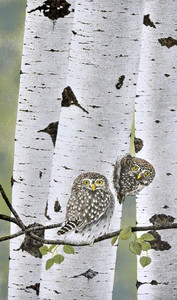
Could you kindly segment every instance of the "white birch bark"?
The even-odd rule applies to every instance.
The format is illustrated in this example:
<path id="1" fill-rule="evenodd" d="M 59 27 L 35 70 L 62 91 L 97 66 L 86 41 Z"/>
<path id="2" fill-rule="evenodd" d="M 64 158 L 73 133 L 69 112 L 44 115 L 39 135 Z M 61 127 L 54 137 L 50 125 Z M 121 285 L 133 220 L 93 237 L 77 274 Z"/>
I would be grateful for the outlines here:
<path id="1" fill-rule="evenodd" d="M 87 114 L 77 107 L 62 108 L 60 122 L 52 168 L 51 186 L 49 190 L 49 213 L 52 223 L 64 220 L 66 204 L 69 198 L 73 181 L 79 174 L 87 171 L 103 173 L 108 179 L 113 190 L 112 181 L 113 165 L 117 157 L 129 152 L 129 138 L 131 127 L 133 106 L 136 90 L 136 81 L 139 64 L 140 45 L 142 24 L 142 1 L 123 1 L 91 1 L 85 0 L 76 2 L 76 6 L 73 29 L 77 34 L 72 37 L 67 84 L 72 88 L 79 102 L 90 113 Z M 112 294 L 116 253 L 116 247 L 112 247 L 110 241 L 105 241 L 90 247 L 75 247 L 76 255 L 65 255 L 65 260 L 61 265 L 53 266 L 46 273 L 45 269 L 46 255 L 43 259 L 43 267 L 41 275 L 41 284 L 40 299 L 112 299 Z M 115 214 L 112 222 L 111 229 L 118 229 L 120 225 L 121 207 L 116 203 Z M 85 276 L 78 276 L 90 269 L 99 273 L 89 281 Z M 118 90 L 114 87 L 121 75 L 125 76 L 124 85 Z M 53 207 L 57 198 L 60 202 L 62 213 L 55 213 Z M 56 230 L 46 231 L 46 238 L 57 238 Z"/>
<path id="2" fill-rule="evenodd" d="M 26 225 L 35 222 L 44 223 L 45 219 L 44 213 L 47 199 L 50 179 L 53 153 L 54 149 L 51 138 L 47 133 L 38 133 L 38 131 L 47 127 L 49 123 L 58 121 L 61 103 L 58 100 L 66 83 L 66 75 L 68 67 L 68 59 L 71 37 L 71 32 L 73 17 L 73 12 L 64 18 L 58 20 L 53 30 L 53 25 L 52 21 L 45 17 L 42 12 L 36 11 L 29 14 L 30 10 L 42 5 L 42 1 L 36 1 L 29 0 L 28 2 L 26 15 L 21 76 L 15 139 L 15 146 L 14 169 L 13 176 L 16 181 L 13 188 L 13 206 L 19 213 Z M 33 285 L 40 282 L 40 277 L 41 259 L 33 257 L 26 252 L 21 251 L 16 252 L 13 250 L 19 248 L 25 236 L 22 236 L 11 241 L 10 246 L 9 295 L 9 299 L 13 298 L 18 299 L 37 299 L 36 291 L 30 288 L 25 287 Z M 11 233 L 18 231 L 17 226 L 11 225 Z M 70 2 L 74 5 L 74 0 Z"/>
<path id="3" fill-rule="evenodd" d="M 177 191 L 176 178 L 177 148 L 177 128 L 176 124 L 177 120 L 176 101 L 177 88 L 176 81 L 177 50 L 176 46 L 169 48 L 160 45 L 158 39 L 171 37 L 176 38 L 176 25 L 177 3 L 174 1 L 146 1 L 145 14 L 150 14 L 151 21 L 156 22 L 156 29 L 144 26 L 143 33 L 141 57 L 137 91 L 138 96 L 135 107 L 136 111 L 136 136 L 144 140 L 144 147 L 138 156 L 148 160 L 152 163 L 156 171 L 156 176 L 152 184 L 147 188 L 143 190 L 137 198 L 137 217 L 138 225 L 148 225 L 150 218 L 156 214 L 164 214 L 176 217 L 177 213 L 177 208 L 175 204 Z M 176 243 L 177 235 L 175 230 L 165 230 L 157 232 L 161 235 L 162 241 L 168 242 L 171 247 L 169 250 L 161 251 L 150 250 L 149 254 L 152 259 L 152 263 L 144 269 L 138 264 L 138 281 L 143 283 L 138 289 L 138 300 L 154 299 L 158 300 L 173 299 L 177 299 L 176 278 L 177 261 L 176 258 Z M 155 285 L 152 284 L 154 280 Z"/>

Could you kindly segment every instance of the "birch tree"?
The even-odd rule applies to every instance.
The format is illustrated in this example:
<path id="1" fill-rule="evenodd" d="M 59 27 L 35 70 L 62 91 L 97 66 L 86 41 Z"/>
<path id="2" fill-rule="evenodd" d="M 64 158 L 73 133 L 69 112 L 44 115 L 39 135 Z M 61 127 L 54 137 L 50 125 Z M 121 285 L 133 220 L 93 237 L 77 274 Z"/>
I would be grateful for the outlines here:
<path id="1" fill-rule="evenodd" d="M 53 21 L 44 16 L 40 10 L 36 10 L 32 13 L 28 12 L 41 5 L 41 1 L 36 1 L 28 0 L 27 5 L 22 62 L 21 70 L 20 87 L 16 128 L 13 181 L 14 181 L 13 192 L 13 205 L 26 225 L 34 223 L 44 223 L 45 219 L 45 211 L 51 173 L 52 158 L 54 149 L 50 135 L 39 131 L 45 128 L 52 122 L 57 122 L 59 117 L 60 107 L 60 99 L 61 92 L 66 84 L 66 76 L 68 65 L 68 56 L 70 45 L 73 16 L 72 10 L 74 6 L 74 1 L 71 1 L 71 13 L 63 19 L 59 19 L 53 28 Z M 16 251 L 23 242 L 23 236 L 11 241 L 10 246 L 9 296 L 9 299 L 13 298 L 18 299 L 37 299 L 40 277 L 41 260 L 39 250 L 32 254 L 32 250 L 28 248 L 30 254 L 26 252 Z M 17 225 L 11 225 L 11 233 L 17 232 Z M 28 250 L 23 243 L 22 250 Z"/>
<path id="2" fill-rule="evenodd" d="M 136 84 L 139 61 L 142 22 L 143 18 L 142 1 L 137 1 L 135 5 L 132 0 L 122 3 L 115 1 L 108 2 L 92 1 L 81 1 L 76 1 L 73 30 L 74 34 L 72 38 L 67 80 L 67 86 L 71 87 L 81 107 L 74 105 L 63 107 L 60 117 L 60 121 L 52 167 L 52 171 L 48 202 L 49 206 L 48 212 L 52 223 L 63 221 L 67 202 L 69 198 L 72 183 L 76 176 L 83 172 L 90 171 L 103 173 L 108 179 L 112 188 L 112 181 L 113 165 L 118 155 L 123 155 L 129 151 L 129 138 L 131 127 L 133 107 L 136 90 Z M 76 247 L 74 256 L 65 255 L 65 261 L 59 266 L 54 266 L 46 272 L 45 267 L 47 257 L 43 257 L 43 266 L 41 276 L 41 282 L 40 299 L 78 299 L 90 297 L 94 299 L 112 299 L 112 294 L 116 253 L 116 247 L 111 247 L 110 242 L 104 241 L 92 247 Z M 111 228 L 112 230 L 120 227 L 121 208 L 117 203 Z M 46 238 L 57 238 L 56 230 L 46 232 Z M 60 204 L 61 210 L 57 213 L 53 210 L 56 199 Z M 62 252 L 61 245 L 58 250 Z"/>
<path id="3" fill-rule="evenodd" d="M 150 161 L 154 166 L 156 170 L 156 177 L 151 185 L 137 196 L 137 216 L 138 226 L 151 223 L 158 225 L 164 225 L 174 221 L 177 212 L 175 207 L 177 189 L 175 183 L 177 156 L 177 131 L 176 95 L 177 91 L 176 78 L 177 51 L 176 44 L 176 25 L 177 3 L 174 1 L 146 1 L 145 8 L 145 21 L 149 20 L 143 28 L 143 33 L 141 54 L 140 67 L 138 78 L 137 95 L 135 107 L 136 111 L 136 134 L 144 141 L 144 146 L 140 154 L 140 156 Z M 176 241 L 177 235 L 175 230 L 163 230 L 155 233 L 156 240 L 152 244 L 153 249 L 149 254 L 153 262 L 144 269 L 138 263 L 138 299 L 177 299 L 176 280 L 176 269 L 177 265 L 176 256 Z"/>
<path id="4" fill-rule="evenodd" d="M 145 145 L 139 156 L 152 162 L 155 167 L 157 175 L 151 186 L 141 192 L 137 199 L 138 210 L 137 215 L 139 225 L 147 225 L 149 221 L 156 225 L 173 223 L 176 211 L 173 204 L 175 200 L 175 189 L 172 178 L 175 174 L 176 154 L 176 125 L 175 95 L 176 87 L 174 79 L 176 72 L 175 68 L 176 54 L 175 24 L 176 4 L 172 0 L 170 6 L 163 2 L 146 1 L 143 35 L 138 83 L 136 88 L 140 54 L 143 7 L 142 1 L 126 1 L 121 3 L 92 1 L 85 0 L 81 2 L 76 0 L 76 11 L 53 23 L 46 17 L 54 18 L 46 3 L 28 1 L 21 75 L 15 144 L 13 206 L 18 210 L 22 219 L 26 225 L 33 223 L 43 223 L 48 218 L 47 224 L 57 223 L 64 220 L 65 210 L 70 193 L 72 183 L 76 176 L 88 170 L 103 173 L 108 179 L 112 188 L 113 165 L 117 156 L 128 153 L 134 98 L 137 93 L 135 106 L 136 130 L 137 136 L 141 138 Z M 95 299 L 112 299 L 112 294 L 116 252 L 116 247 L 111 247 L 107 240 L 91 246 L 77 247 L 74 256 L 65 255 L 65 261 L 60 265 L 55 265 L 46 273 L 45 268 L 46 259 L 41 260 L 25 252 L 14 252 L 14 248 L 18 248 L 24 239 L 19 238 L 11 241 L 9 287 L 9 298 L 15 297 L 19 299 L 76 299 L 91 297 Z M 151 251 L 152 264 L 143 269 L 138 264 L 138 299 L 167 299 L 169 292 L 172 299 L 176 299 L 175 274 L 176 265 L 174 248 L 176 235 L 174 230 L 167 230 L 159 234 L 153 232 L 156 238 L 151 247 L 165 251 Z M 50 136 L 45 134 L 43 129 L 53 122 L 59 122 L 59 128 L 53 157 L 53 146 Z M 76 97 L 72 103 L 60 102 L 63 89 L 68 86 L 72 88 Z M 110 230 L 114 230 L 120 227 L 121 209 L 117 203 Z M 46 231 L 46 238 L 57 239 L 56 230 Z M 44 217 L 47 197 L 48 199 L 48 211 Z M 11 233 L 16 232 L 16 226 L 12 225 Z M 59 121 L 60 103 L 63 106 Z M 72 28 L 72 16 L 74 15 L 74 24 Z M 165 267 L 162 273 L 162 262 Z M 39 280 L 41 286 L 39 296 Z M 63 252 L 61 245 L 58 250 Z M 74 4 L 73 0 L 71 10 Z"/>

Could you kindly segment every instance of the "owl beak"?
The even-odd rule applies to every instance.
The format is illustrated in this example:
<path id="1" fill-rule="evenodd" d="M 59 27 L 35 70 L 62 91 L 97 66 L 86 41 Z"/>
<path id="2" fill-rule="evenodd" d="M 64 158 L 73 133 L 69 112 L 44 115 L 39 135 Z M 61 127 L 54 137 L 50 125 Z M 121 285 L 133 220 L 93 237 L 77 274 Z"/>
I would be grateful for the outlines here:
<path id="1" fill-rule="evenodd" d="M 142 173 L 139 173 L 137 177 L 138 181 L 142 176 Z"/>
<path id="2" fill-rule="evenodd" d="M 95 191 L 95 187 L 96 188 L 94 183 L 93 185 L 92 183 L 91 187 L 93 191 Z"/>

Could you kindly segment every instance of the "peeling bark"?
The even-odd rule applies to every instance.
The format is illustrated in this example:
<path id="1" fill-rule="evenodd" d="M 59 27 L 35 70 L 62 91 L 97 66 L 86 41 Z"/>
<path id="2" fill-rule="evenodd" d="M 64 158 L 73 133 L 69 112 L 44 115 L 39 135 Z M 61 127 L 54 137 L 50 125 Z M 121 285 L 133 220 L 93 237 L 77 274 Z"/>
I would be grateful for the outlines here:
<path id="1" fill-rule="evenodd" d="M 176 25 L 177 3 L 173 1 L 168 2 L 162 1 L 146 1 L 145 14 L 150 14 L 151 18 L 158 23 L 156 30 L 149 27 L 143 27 L 143 35 L 139 77 L 138 78 L 137 95 L 135 108 L 136 112 L 136 135 L 143 140 L 144 146 L 139 155 L 152 163 L 156 171 L 156 177 L 151 185 L 137 196 L 137 215 L 138 227 L 149 223 L 149 219 L 156 214 L 165 214 L 174 217 L 177 215 L 176 201 L 177 185 L 175 185 L 176 175 L 177 153 L 177 127 L 176 96 L 177 92 L 176 77 L 176 67 L 177 63 L 176 48 L 167 49 L 167 47 L 161 47 L 158 41 L 159 37 L 176 36 Z M 158 251 L 150 250 L 149 254 L 152 259 L 152 263 L 144 269 L 138 264 L 138 281 L 145 283 L 138 288 L 138 300 L 155 299 L 177 299 L 176 280 L 176 271 L 177 267 L 176 254 L 176 244 L 177 234 L 175 230 L 171 231 L 167 230 L 160 233 L 160 238 L 171 246 L 165 251 Z M 151 285 L 152 280 L 162 284 Z"/>

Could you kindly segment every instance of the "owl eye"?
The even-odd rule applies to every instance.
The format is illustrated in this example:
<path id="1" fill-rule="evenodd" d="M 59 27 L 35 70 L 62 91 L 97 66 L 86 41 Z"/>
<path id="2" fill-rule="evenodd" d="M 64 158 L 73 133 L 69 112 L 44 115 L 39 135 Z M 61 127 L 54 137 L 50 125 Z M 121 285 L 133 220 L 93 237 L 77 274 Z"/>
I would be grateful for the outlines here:
<path id="1" fill-rule="evenodd" d="M 96 184 L 98 185 L 102 185 L 103 183 L 103 181 L 101 180 L 96 180 Z"/>
<path id="2" fill-rule="evenodd" d="M 144 174 L 146 175 L 144 176 L 150 176 L 150 172 L 148 171 L 147 170 Z"/>
<path id="3" fill-rule="evenodd" d="M 88 185 L 90 184 L 89 180 L 85 180 L 84 179 L 83 184 L 87 186 Z"/>
<path id="4" fill-rule="evenodd" d="M 133 168 L 134 171 L 138 171 L 139 167 L 136 165 L 134 165 Z"/>

